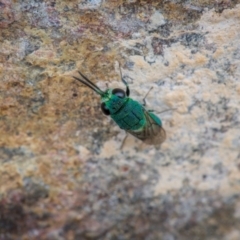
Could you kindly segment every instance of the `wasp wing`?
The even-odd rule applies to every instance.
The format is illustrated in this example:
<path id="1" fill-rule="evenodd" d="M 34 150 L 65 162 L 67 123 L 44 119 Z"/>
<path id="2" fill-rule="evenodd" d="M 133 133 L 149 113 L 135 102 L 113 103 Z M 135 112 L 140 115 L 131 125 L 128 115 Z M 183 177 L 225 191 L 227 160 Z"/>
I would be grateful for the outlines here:
<path id="1" fill-rule="evenodd" d="M 166 138 L 166 133 L 162 126 L 157 123 L 149 113 L 149 112 L 144 109 L 144 114 L 146 121 L 146 123 L 144 127 L 138 130 L 128 130 L 128 132 L 137 138 L 141 140 L 145 143 L 151 145 L 160 145 Z"/>

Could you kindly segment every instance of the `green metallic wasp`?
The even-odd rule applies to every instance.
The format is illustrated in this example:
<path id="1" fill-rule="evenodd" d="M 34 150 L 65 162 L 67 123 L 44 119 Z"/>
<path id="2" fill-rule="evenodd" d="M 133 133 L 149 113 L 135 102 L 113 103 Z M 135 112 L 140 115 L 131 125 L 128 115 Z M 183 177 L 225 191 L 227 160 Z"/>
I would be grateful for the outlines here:
<path id="1" fill-rule="evenodd" d="M 80 72 L 79 73 L 82 79 L 75 77 L 74 78 L 90 88 L 94 91 L 101 96 L 101 108 L 102 112 L 106 115 L 110 115 L 120 128 L 128 132 L 145 143 L 155 145 L 161 144 L 165 140 L 166 136 L 165 130 L 163 129 L 161 120 L 151 111 L 145 109 L 145 102 L 146 95 L 143 100 L 144 104 L 140 104 L 140 103 L 134 100 L 129 97 L 130 93 L 129 87 L 126 81 L 121 77 L 122 80 L 126 87 L 126 92 L 120 88 L 110 89 L 103 91 Z"/>

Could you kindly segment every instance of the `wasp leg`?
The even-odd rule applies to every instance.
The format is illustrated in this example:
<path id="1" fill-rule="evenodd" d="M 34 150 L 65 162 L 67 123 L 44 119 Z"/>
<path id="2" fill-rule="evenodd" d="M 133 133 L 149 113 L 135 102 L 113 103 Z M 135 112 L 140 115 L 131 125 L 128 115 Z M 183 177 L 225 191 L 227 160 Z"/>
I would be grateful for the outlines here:
<path id="1" fill-rule="evenodd" d="M 124 84 L 126 87 L 126 95 L 129 96 L 130 94 L 130 90 L 127 82 L 123 79 L 122 74 L 121 67 L 119 67 L 120 71 L 121 79 Z"/>
<path id="2" fill-rule="evenodd" d="M 151 87 L 143 99 L 143 105 L 145 108 L 146 104 L 146 99 L 148 95 L 153 88 L 154 87 Z"/>
<path id="3" fill-rule="evenodd" d="M 126 131 L 126 136 L 124 138 L 120 147 L 120 150 L 122 150 L 124 146 L 126 140 L 128 136 L 128 133 Z"/>
<path id="4" fill-rule="evenodd" d="M 169 108 L 171 109 L 166 109 L 162 111 L 158 112 L 160 111 L 150 110 L 146 110 L 150 113 L 155 112 L 155 113 L 160 114 L 164 112 L 175 110 L 178 108 Z"/>
<path id="5" fill-rule="evenodd" d="M 122 78 L 123 83 L 126 85 L 126 95 L 129 96 L 130 94 L 130 90 L 128 85 L 126 81 Z"/>

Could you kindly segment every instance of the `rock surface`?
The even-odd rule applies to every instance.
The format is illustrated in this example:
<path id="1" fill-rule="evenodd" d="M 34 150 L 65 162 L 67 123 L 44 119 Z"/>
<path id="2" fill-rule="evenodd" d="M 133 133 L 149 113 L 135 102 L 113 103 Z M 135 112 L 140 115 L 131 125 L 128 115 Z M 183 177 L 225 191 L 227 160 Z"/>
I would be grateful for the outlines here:
<path id="1" fill-rule="evenodd" d="M 42 1 L 32 0 L 22 1 L 0 0 L 0 240 L 23 239 L 61 239 L 182 240 L 240 240 L 240 4 L 240 0 L 208 1 L 100 1 Z M 120 79 L 119 64 L 131 91 L 131 97 L 141 102 L 148 90 L 153 87 L 147 98 L 147 107 L 157 112 L 167 133 L 167 140 L 160 146 L 147 146 L 129 135 L 122 149 L 120 148 L 125 135 L 110 119 L 101 113 L 99 96 L 72 78 L 80 70 L 102 89 L 124 86 Z"/>

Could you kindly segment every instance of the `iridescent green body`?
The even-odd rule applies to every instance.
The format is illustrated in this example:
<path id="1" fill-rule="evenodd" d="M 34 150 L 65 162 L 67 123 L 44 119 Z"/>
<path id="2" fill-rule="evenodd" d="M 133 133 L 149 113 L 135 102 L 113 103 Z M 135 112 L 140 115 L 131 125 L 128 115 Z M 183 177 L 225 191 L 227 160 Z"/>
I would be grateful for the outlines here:
<path id="1" fill-rule="evenodd" d="M 100 89 L 82 74 L 79 72 L 83 79 L 81 79 L 74 77 L 76 79 L 86 85 L 97 93 L 101 96 L 101 108 L 104 114 L 109 115 L 117 124 L 121 129 L 125 130 L 136 137 L 148 144 L 160 144 L 164 141 L 166 137 L 166 133 L 162 127 L 162 123 L 160 119 L 156 115 L 150 111 L 147 111 L 143 105 L 129 97 L 130 91 L 126 82 L 122 79 L 127 88 L 125 93 L 123 89 L 108 89 L 105 91 L 100 90 Z"/>
<path id="2" fill-rule="evenodd" d="M 131 98 L 127 98 L 120 109 L 120 110 L 110 115 L 113 120 L 118 124 L 120 128 L 128 131 L 131 130 L 138 130 L 142 128 L 146 123 L 146 119 L 144 119 L 144 113 L 142 105 L 141 105 L 136 101 L 132 100 Z"/>

